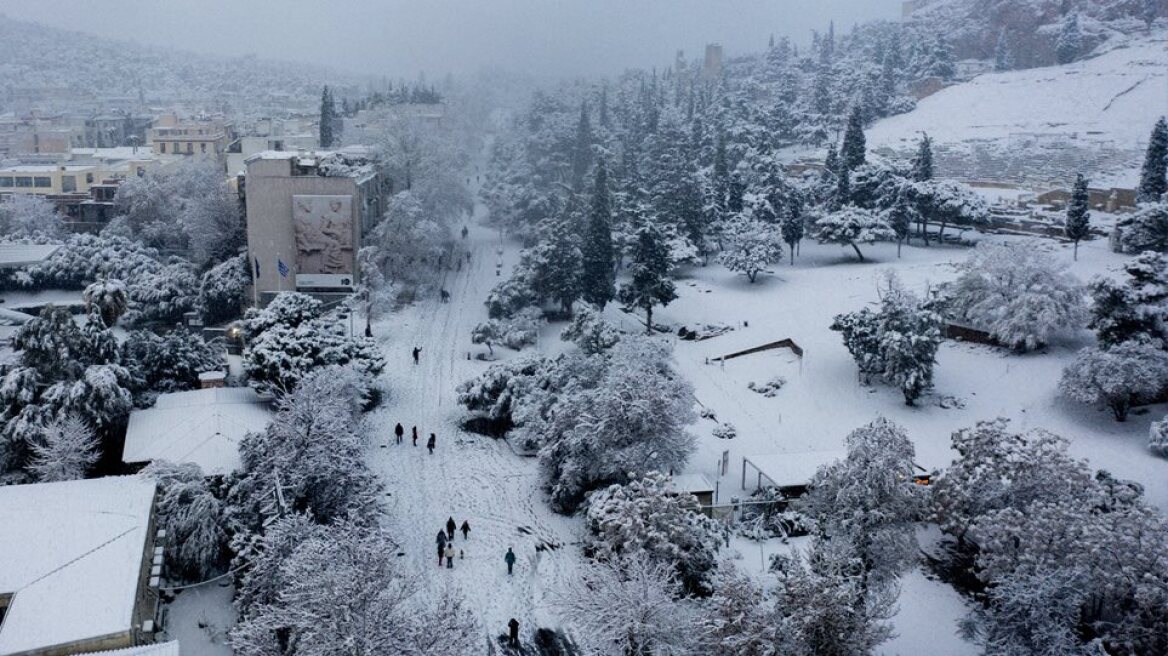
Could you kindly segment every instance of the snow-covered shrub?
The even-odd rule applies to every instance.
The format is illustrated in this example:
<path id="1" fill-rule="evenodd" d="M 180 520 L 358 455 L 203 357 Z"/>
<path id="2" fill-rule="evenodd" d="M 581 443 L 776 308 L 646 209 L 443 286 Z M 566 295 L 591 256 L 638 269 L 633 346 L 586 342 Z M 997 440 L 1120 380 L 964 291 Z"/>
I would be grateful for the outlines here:
<path id="1" fill-rule="evenodd" d="M 1034 349 L 1046 344 L 1056 332 L 1082 327 L 1086 322 L 1085 288 L 1067 269 L 1066 264 L 1060 264 L 1032 243 L 1001 243 L 981 242 L 963 263 L 958 265 L 959 277 L 949 288 L 954 315 L 988 332 L 999 342 L 1018 350 Z"/>
<path id="2" fill-rule="evenodd" d="M 438 270 L 439 259 L 450 249 L 451 237 L 449 228 L 438 215 L 428 210 L 415 190 L 411 189 L 395 194 L 389 201 L 386 215 L 365 240 L 366 244 L 375 249 L 367 257 L 366 263 L 374 264 L 385 284 L 400 287 L 415 287 L 431 279 Z"/>
<path id="3" fill-rule="evenodd" d="M 220 167 L 211 163 L 196 160 L 181 168 L 169 178 L 170 187 L 176 190 L 182 208 L 178 215 L 178 224 L 187 236 L 192 260 L 200 266 L 233 257 L 246 242 L 246 227 L 240 215 L 240 199 L 238 194 L 230 189 Z"/>
<path id="4" fill-rule="evenodd" d="M 561 340 L 573 342 L 586 354 L 595 354 L 602 353 L 616 344 L 620 339 L 620 333 L 615 326 L 605 320 L 602 314 L 594 305 L 584 304 L 577 309 L 573 318 L 567 327 L 560 334 Z"/>
<path id="5" fill-rule="evenodd" d="M 883 417 L 847 435 L 847 457 L 822 467 L 811 482 L 810 492 L 795 505 L 816 521 L 818 534 L 828 540 L 851 543 L 852 554 L 862 562 L 865 571 L 872 579 L 891 581 L 910 564 L 917 551 L 915 528 L 925 510 L 925 488 L 914 483 L 915 451 L 904 430 Z"/>
<path id="6" fill-rule="evenodd" d="M 1107 348 L 1134 339 L 1142 339 L 1157 342 L 1163 347 L 1168 347 L 1168 255 L 1146 251 L 1124 265 L 1124 270 L 1128 278 L 1121 283 L 1108 278 L 1097 278 L 1090 286 L 1093 301 L 1089 326 L 1096 331 L 1100 344 Z"/>
<path id="7" fill-rule="evenodd" d="M 16 241 L 29 240 L 36 243 L 59 243 L 64 233 L 63 222 L 54 205 L 40 196 L 32 194 L 12 194 L 0 201 L 0 238 L 6 241 Z"/>
<path id="8" fill-rule="evenodd" d="M 144 275 L 161 270 L 162 266 L 156 251 L 126 238 L 102 235 L 77 234 L 72 236 L 46 260 L 27 268 L 17 279 L 25 286 L 34 289 L 56 288 L 69 289 L 82 289 L 91 282 L 107 277 L 120 280 L 131 286 Z"/>
<path id="9" fill-rule="evenodd" d="M 632 558 L 593 564 L 586 567 L 578 579 L 568 583 L 566 588 L 557 591 L 552 604 L 567 621 L 574 637 L 594 654 L 668 654 L 672 656 L 697 656 L 700 652 L 695 640 L 699 609 L 692 601 L 683 598 L 682 586 L 671 566 L 645 558 Z"/>
<path id="10" fill-rule="evenodd" d="M 87 471 L 100 459 L 100 442 L 92 429 L 78 416 L 69 414 L 57 418 L 44 428 L 40 439 L 32 444 L 32 459 L 29 465 L 29 469 L 39 482 L 50 482 L 74 480 L 84 478 Z"/>
<path id="11" fill-rule="evenodd" d="M 127 369 L 117 364 L 95 364 L 86 368 L 79 380 L 58 382 L 45 389 L 40 402 L 57 414 L 74 413 L 103 434 L 108 434 L 124 424 L 132 407 L 132 396 L 130 389 L 133 385 L 132 377 Z"/>
<path id="12" fill-rule="evenodd" d="M 149 322 L 172 324 L 180 321 L 185 313 L 195 309 L 198 302 L 199 279 L 194 266 L 184 261 L 176 260 L 154 271 L 147 272 L 129 281 L 129 293 L 132 304 L 126 319 L 132 323 Z"/>
<path id="13" fill-rule="evenodd" d="M 765 486 L 754 492 L 742 506 L 738 527 L 738 533 L 746 538 L 759 541 L 775 538 L 785 538 L 789 536 L 806 534 L 815 528 L 816 524 L 814 520 L 803 513 L 790 508 L 791 500 L 777 488 L 772 486 Z"/>
<path id="14" fill-rule="evenodd" d="M 828 213 L 820 217 L 814 224 L 814 238 L 821 243 L 831 243 L 853 247 L 860 261 L 864 261 L 863 255 L 859 248 L 859 244 L 870 244 L 880 241 L 894 241 L 898 236 L 882 216 L 871 211 L 848 204 L 838 211 Z"/>
<path id="15" fill-rule="evenodd" d="M 1076 358 L 1064 371 L 1059 386 L 1062 393 L 1080 403 L 1105 406 L 1111 409 L 1117 421 L 1125 421 L 1130 407 L 1152 401 L 1168 387 L 1168 353 L 1145 343 L 1133 341 L 1123 343 L 1106 350 L 1088 347 L 1080 351 Z"/>
<path id="16" fill-rule="evenodd" d="M 479 324 L 472 330 L 472 344 L 486 344 L 493 354 L 493 344 L 501 344 L 517 351 L 537 341 L 539 330 L 546 322 L 541 311 L 537 308 L 531 307 L 522 310 L 508 318 L 500 319 L 491 319 L 486 322 Z"/>
<path id="17" fill-rule="evenodd" d="M 938 240 L 943 240 L 946 227 L 952 225 L 964 229 L 977 227 L 986 224 L 989 219 L 989 207 L 983 198 L 966 185 L 950 180 L 934 180 L 917 181 L 905 188 L 908 199 L 912 201 L 921 220 L 939 224 Z"/>
<path id="18" fill-rule="evenodd" d="M 199 373 L 221 370 L 226 366 L 222 346 L 206 343 L 201 336 L 183 329 L 179 329 L 160 336 L 150 331 L 134 331 L 128 334 L 121 347 L 121 360 L 135 379 L 135 390 L 145 394 L 172 392 L 195 389 L 199 386 Z"/>
<path id="19" fill-rule="evenodd" d="M 759 384 L 753 381 L 748 382 L 747 387 L 750 390 L 772 399 L 777 393 L 787 382 L 785 378 L 781 376 L 774 376 L 765 383 Z"/>
<path id="20" fill-rule="evenodd" d="M 721 263 L 733 272 L 746 275 L 750 283 L 754 283 L 759 273 L 765 271 L 767 267 L 779 261 L 782 256 L 782 235 L 776 227 L 758 220 L 744 218 L 734 223 L 729 227 L 726 246 L 720 256 Z"/>
<path id="21" fill-rule="evenodd" d="M 128 308 L 128 298 L 125 284 L 121 281 L 116 279 L 103 279 L 89 285 L 83 292 L 83 299 L 90 314 L 96 313 L 107 327 L 112 327 Z"/>
<path id="22" fill-rule="evenodd" d="M 712 435 L 716 438 L 729 440 L 737 437 L 737 430 L 733 424 L 724 422 L 717 425 L 712 431 Z"/>
<path id="23" fill-rule="evenodd" d="M 258 336 L 267 330 L 277 325 L 295 327 L 319 318 L 323 312 L 321 302 L 306 294 L 298 292 L 281 292 L 264 309 L 249 308 L 242 323 L 246 337 L 250 339 Z"/>
<path id="24" fill-rule="evenodd" d="M 261 392 L 284 393 L 294 388 L 305 375 L 317 369 L 331 365 L 351 366 L 365 375 L 368 386 L 362 395 L 366 397 L 372 392 L 373 380 L 385 367 L 385 358 L 374 340 L 360 336 L 349 336 L 344 327 L 325 320 L 316 320 L 293 327 L 281 324 L 270 328 L 248 343 L 243 355 L 243 367 L 251 385 Z"/>
<path id="25" fill-rule="evenodd" d="M 251 281 L 246 258 L 240 255 L 228 259 L 212 267 L 203 274 L 199 287 L 198 304 L 203 320 L 210 326 L 238 317 L 241 311 L 245 291 Z"/>
<path id="26" fill-rule="evenodd" d="M 1119 241 L 1123 251 L 1129 253 L 1139 253 L 1145 251 L 1168 252 L 1168 201 L 1141 206 L 1136 212 L 1124 217 L 1116 223 L 1120 234 Z"/>
<path id="27" fill-rule="evenodd" d="M 278 582 L 270 603 L 249 605 L 249 611 L 231 631 L 229 640 L 233 653 L 243 656 L 268 656 L 283 652 L 282 644 L 296 644 L 296 652 L 318 656 L 347 656 L 353 653 L 417 655 L 474 653 L 481 645 L 482 635 L 471 611 L 449 592 L 424 598 L 418 593 L 425 587 L 400 569 L 399 560 L 387 557 L 399 548 L 383 531 L 359 524 L 345 523 L 307 532 L 302 542 L 286 545 L 288 556 L 272 566 Z"/>
<path id="28" fill-rule="evenodd" d="M 1164 418 L 1151 424 L 1149 430 L 1149 448 L 1155 453 L 1159 455 L 1168 457 L 1168 415 Z"/>
<path id="29" fill-rule="evenodd" d="M 553 507 L 560 512 L 572 512 L 583 499 L 585 493 L 600 486 L 627 481 L 628 472 L 681 470 L 693 450 L 695 438 L 684 428 L 696 419 L 692 387 L 669 367 L 669 345 L 649 339 L 626 337 L 610 350 L 607 366 L 592 385 L 578 385 L 561 395 L 547 413 L 547 419 L 542 430 L 545 442 L 540 451 L 540 468 L 544 486 L 551 493 Z M 590 360 L 606 356 L 593 356 Z"/>
<path id="30" fill-rule="evenodd" d="M 672 491 L 667 474 L 651 471 L 622 485 L 614 485 L 589 495 L 586 520 L 590 532 L 583 547 L 594 558 L 601 561 L 617 558 L 644 558 L 674 567 L 687 592 L 704 596 L 710 593 L 710 578 L 715 568 L 718 549 L 726 542 L 726 531 L 722 525 L 702 514 L 697 498 L 691 494 Z"/>
<path id="31" fill-rule="evenodd" d="M 199 466 L 192 463 L 174 463 L 156 460 L 140 472 L 140 476 L 156 481 L 160 490 L 156 506 L 159 526 L 167 531 L 167 548 L 169 573 L 171 577 L 183 580 L 204 580 L 220 573 L 226 563 L 225 557 L 228 537 L 225 527 L 225 511 L 223 501 L 218 497 Z"/>
<path id="32" fill-rule="evenodd" d="M 532 273 L 521 264 L 515 268 L 510 278 L 497 284 L 490 292 L 485 303 L 488 309 L 488 316 L 493 319 L 500 319 L 512 316 L 523 309 L 537 304 L 540 300 L 538 295 L 532 286 Z"/>
<path id="33" fill-rule="evenodd" d="M 524 402 L 524 395 L 531 387 L 528 381 L 539 376 L 551 366 L 551 360 L 537 356 L 528 356 L 493 365 L 477 377 L 462 383 L 457 387 L 458 403 L 464 406 L 468 411 L 510 427 L 513 421 L 513 414 L 518 405 Z"/>

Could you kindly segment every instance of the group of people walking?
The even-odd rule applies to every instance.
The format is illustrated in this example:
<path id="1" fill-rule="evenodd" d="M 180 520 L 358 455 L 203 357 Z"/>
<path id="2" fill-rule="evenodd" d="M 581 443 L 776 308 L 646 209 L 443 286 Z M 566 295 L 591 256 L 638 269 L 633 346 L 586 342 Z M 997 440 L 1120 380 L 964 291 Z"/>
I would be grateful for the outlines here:
<path id="1" fill-rule="evenodd" d="M 396 444 L 400 444 L 403 442 L 405 430 L 402 424 L 398 423 L 395 427 L 394 432 L 396 439 Z M 436 433 L 430 433 L 426 446 L 432 456 L 436 445 Z M 416 426 L 412 426 L 412 445 L 416 447 L 418 443 L 419 434 Z"/>
<path id="2" fill-rule="evenodd" d="M 453 569 L 453 561 L 456 554 L 454 546 L 454 535 L 456 530 L 461 530 L 464 536 L 464 541 L 469 539 L 470 526 L 467 520 L 463 521 L 461 527 L 457 526 L 453 517 L 449 517 L 445 527 L 445 531 L 440 530 L 437 534 L 438 563 L 440 568 L 445 561 L 447 568 Z M 456 552 L 461 560 L 465 557 L 464 551 L 460 549 Z"/>

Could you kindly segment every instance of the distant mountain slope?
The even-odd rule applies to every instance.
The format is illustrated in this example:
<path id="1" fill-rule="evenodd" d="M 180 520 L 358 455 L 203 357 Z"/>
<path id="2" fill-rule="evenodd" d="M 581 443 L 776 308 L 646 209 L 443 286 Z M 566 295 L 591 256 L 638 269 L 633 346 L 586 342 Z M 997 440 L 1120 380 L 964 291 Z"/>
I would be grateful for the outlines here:
<path id="1" fill-rule="evenodd" d="M 879 150 L 909 152 L 923 130 L 932 137 L 941 153 L 939 165 L 945 173 L 968 179 L 1002 176 L 1020 181 L 1060 180 L 1077 168 L 1099 179 L 1132 185 L 1150 130 L 1158 117 L 1168 113 L 1168 32 L 1160 31 L 1152 35 L 1112 40 L 1097 57 L 1067 65 L 981 75 L 966 83 L 952 86 L 922 100 L 914 111 L 880 120 L 868 132 L 869 145 Z"/>
<path id="2" fill-rule="evenodd" d="M 103 95 L 144 96 L 148 102 L 196 101 L 204 103 L 223 102 L 239 107 L 281 99 L 306 100 L 318 98 L 322 83 L 347 82 L 344 77 L 314 65 L 263 60 L 254 57 L 220 58 L 123 42 L 16 20 L 0 14 L 0 42 L 3 52 L 0 56 L 0 112 L 8 99 L 29 89 L 67 89 L 78 96 Z"/>

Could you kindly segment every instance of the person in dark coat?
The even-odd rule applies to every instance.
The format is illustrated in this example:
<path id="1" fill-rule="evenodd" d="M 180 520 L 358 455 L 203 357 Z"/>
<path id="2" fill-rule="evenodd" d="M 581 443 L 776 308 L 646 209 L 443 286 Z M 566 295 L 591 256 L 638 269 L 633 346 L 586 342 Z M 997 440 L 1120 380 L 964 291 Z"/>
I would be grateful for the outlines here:
<path id="1" fill-rule="evenodd" d="M 419 364 L 419 358 L 421 350 L 421 347 L 414 347 L 412 350 L 412 355 L 415 365 Z"/>
<path id="2" fill-rule="evenodd" d="M 432 432 L 427 442 L 427 448 L 432 456 L 434 449 L 436 445 L 436 435 Z"/>
<path id="3" fill-rule="evenodd" d="M 464 540 L 468 539 L 468 535 L 470 528 L 468 521 L 465 519 L 460 528 L 464 535 Z"/>
<path id="4" fill-rule="evenodd" d="M 441 567 L 443 563 L 445 548 L 446 545 L 443 543 L 437 544 L 439 566 Z"/>
<path id="5" fill-rule="evenodd" d="M 413 426 L 412 430 L 412 434 L 413 446 L 417 446 L 418 435 L 418 431 L 416 426 Z"/>
<path id="6" fill-rule="evenodd" d="M 513 566 L 516 561 L 516 556 L 513 551 L 511 547 L 509 547 L 505 556 L 505 561 L 507 565 L 508 575 L 512 575 L 513 570 Z"/>
<path id="7" fill-rule="evenodd" d="M 398 422 L 395 427 L 394 431 L 396 438 L 396 443 L 400 444 L 402 441 L 404 433 L 404 427 Z"/>
<path id="8" fill-rule="evenodd" d="M 519 647 L 519 623 L 515 618 L 511 618 L 508 623 L 509 633 L 509 645 L 513 647 Z"/>
<path id="9" fill-rule="evenodd" d="M 448 541 L 453 541 L 453 537 L 457 526 L 455 522 L 451 516 L 446 523 L 446 529 Z"/>

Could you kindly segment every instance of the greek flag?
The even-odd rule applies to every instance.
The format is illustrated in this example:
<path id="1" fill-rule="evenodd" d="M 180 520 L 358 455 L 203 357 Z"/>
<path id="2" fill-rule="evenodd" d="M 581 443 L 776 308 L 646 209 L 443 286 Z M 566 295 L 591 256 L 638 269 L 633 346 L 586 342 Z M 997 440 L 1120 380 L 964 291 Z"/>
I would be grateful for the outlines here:
<path id="1" fill-rule="evenodd" d="M 277 269 L 281 277 L 288 278 L 289 271 L 288 266 L 281 260 L 283 259 L 278 259 L 277 265 Z"/>
<path id="2" fill-rule="evenodd" d="M 255 277 L 258 279 L 260 276 L 260 265 L 258 257 L 253 257 L 254 261 L 254 265 Z"/>

